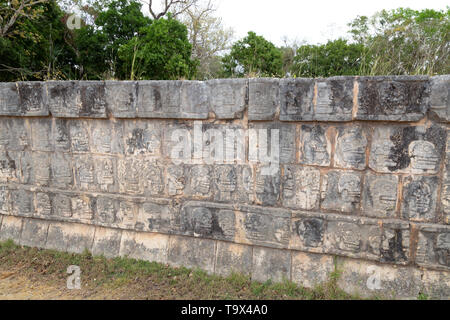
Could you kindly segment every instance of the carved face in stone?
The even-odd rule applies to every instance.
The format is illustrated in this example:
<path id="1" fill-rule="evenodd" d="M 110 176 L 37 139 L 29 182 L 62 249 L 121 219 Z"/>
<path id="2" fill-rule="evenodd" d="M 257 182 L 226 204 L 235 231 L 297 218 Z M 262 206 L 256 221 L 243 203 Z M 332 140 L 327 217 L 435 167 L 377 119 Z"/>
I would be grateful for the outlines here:
<path id="1" fill-rule="evenodd" d="M 429 212 L 432 199 L 432 194 L 431 187 L 426 183 L 415 181 L 413 181 L 408 187 L 410 191 L 409 194 L 409 199 L 407 199 L 409 205 L 409 209 L 414 212 L 416 212 L 420 215 L 423 215 Z"/>
<path id="2" fill-rule="evenodd" d="M 437 236 L 436 247 L 436 252 L 438 263 L 444 266 L 450 266 L 450 233 L 442 233 Z"/>
<path id="3" fill-rule="evenodd" d="M 65 196 L 59 196 L 55 198 L 55 210 L 58 216 L 65 217 L 72 217 L 71 202 L 70 198 Z"/>
<path id="4" fill-rule="evenodd" d="M 325 136 L 314 132 L 312 132 L 307 134 L 305 138 L 304 147 L 304 156 L 307 161 L 313 163 L 321 163 L 328 159 L 327 144 Z"/>
<path id="5" fill-rule="evenodd" d="M 243 178 L 243 186 L 245 190 L 245 191 L 250 192 L 253 190 L 253 177 L 251 169 L 247 167 L 245 167 L 242 172 Z"/>
<path id="6" fill-rule="evenodd" d="M 370 190 L 372 198 L 372 206 L 376 209 L 382 211 L 391 210 L 395 209 L 397 197 L 397 186 L 388 180 L 378 179 L 372 182 Z"/>
<path id="7" fill-rule="evenodd" d="M 88 198 L 73 198 L 72 201 L 72 207 L 73 211 L 78 218 L 82 220 L 92 220 L 93 216 L 93 215 Z"/>
<path id="8" fill-rule="evenodd" d="M 324 230 L 323 221 L 318 219 L 307 219 L 300 221 L 297 225 L 297 233 L 305 244 L 306 246 L 311 247 L 317 247 L 322 243 Z"/>
<path id="9" fill-rule="evenodd" d="M 360 197 L 360 180 L 358 176 L 351 174 L 344 174 L 340 176 L 338 184 L 338 191 L 340 194 L 343 201 L 350 203 L 358 202 Z"/>
<path id="10" fill-rule="evenodd" d="M 374 145 L 372 149 L 371 155 L 374 159 L 375 165 L 382 167 L 393 167 L 397 164 L 392 160 L 389 157 L 391 150 L 394 146 L 393 142 L 389 139 L 383 139 L 374 142 Z"/>
<path id="11" fill-rule="evenodd" d="M 182 167 L 170 167 L 168 170 L 168 189 L 169 195 L 173 196 L 177 195 L 182 194 L 183 191 L 185 187 L 185 182 L 184 171 Z"/>
<path id="12" fill-rule="evenodd" d="M 116 219 L 126 227 L 133 227 L 135 223 L 135 217 L 133 208 L 132 204 L 127 203 L 125 202 L 121 202 L 119 208 L 118 214 Z"/>
<path id="13" fill-rule="evenodd" d="M 409 146 L 409 153 L 411 160 L 412 169 L 430 170 L 434 170 L 438 167 L 439 158 L 435 146 L 431 142 L 425 141 L 413 141 Z"/>
<path id="14" fill-rule="evenodd" d="M 37 209 L 40 215 L 50 215 L 51 213 L 51 203 L 50 199 L 48 195 L 44 193 L 39 193 L 36 195 L 37 205 Z M 0 200 L 0 206 L 1 204 L 1 198 Z M 1 210 L 1 205 L 0 208 Z"/>
<path id="15" fill-rule="evenodd" d="M 162 184 L 162 180 L 161 171 L 158 167 L 154 166 L 149 166 L 148 168 L 147 181 L 147 185 L 151 194 L 157 194 L 161 192 Z"/>
<path id="16" fill-rule="evenodd" d="M 286 168 L 285 173 L 283 191 L 283 195 L 285 199 L 290 199 L 294 197 L 295 195 L 295 179 L 294 174 L 290 168 Z"/>
<path id="17" fill-rule="evenodd" d="M 73 127 L 71 131 L 71 140 L 74 151 L 88 151 L 89 149 L 89 140 L 87 132 L 82 128 L 80 127 Z"/>
<path id="18" fill-rule="evenodd" d="M 192 169 L 192 186 L 194 190 L 198 193 L 203 194 L 208 194 L 210 190 L 210 175 L 208 167 L 198 166 Z"/>
<path id="19" fill-rule="evenodd" d="M 195 208 L 192 212 L 192 225 L 194 232 L 194 233 L 202 235 L 203 234 L 207 234 L 211 233 L 212 229 L 213 219 L 212 214 L 209 209 L 205 208 Z"/>
<path id="20" fill-rule="evenodd" d="M 115 219 L 115 207 L 113 201 L 110 199 L 104 199 L 99 203 L 98 208 L 99 217 L 98 215 L 99 221 L 100 221 L 104 223 L 114 223 Z"/>
<path id="21" fill-rule="evenodd" d="M 111 152 L 111 145 L 110 141 L 111 137 L 111 133 L 109 129 L 103 128 L 98 128 L 94 131 L 93 135 L 94 139 L 95 140 L 97 145 L 100 152 L 108 153 Z"/>
<path id="22" fill-rule="evenodd" d="M 225 192 L 231 192 L 235 191 L 236 187 L 236 179 L 237 179 L 235 171 L 230 167 L 220 167 L 218 171 L 218 187 L 220 191 Z"/>
<path id="23" fill-rule="evenodd" d="M 234 105 L 235 103 L 235 99 L 234 92 L 233 88 L 229 85 L 221 85 L 216 88 L 215 93 L 215 98 L 217 105 L 227 106 Z"/>
<path id="24" fill-rule="evenodd" d="M 341 154 L 343 161 L 354 166 L 357 166 L 363 162 L 365 158 L 365 150 L 367 143 L 367 141 L 363 135 L 361 130 L 357 128 L 351 128 L 339 139 L 338 144 L 338 152 Z"/>

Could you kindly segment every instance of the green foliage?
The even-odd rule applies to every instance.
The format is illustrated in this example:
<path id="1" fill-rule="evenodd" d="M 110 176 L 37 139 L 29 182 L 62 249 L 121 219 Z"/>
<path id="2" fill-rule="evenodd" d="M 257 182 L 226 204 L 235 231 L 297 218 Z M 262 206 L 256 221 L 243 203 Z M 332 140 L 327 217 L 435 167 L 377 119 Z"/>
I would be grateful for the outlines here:
<path id="1" fill-rule="evenodd" d="M 322 45 L 302 45 L 297 51 L 296 55 L 293 59 L 294 61 L 290 71 L 297 77 L 324 77 L 344 75 L 356 75 L 361 74 L 362 63 L 365 52 L 364 44 L 348 44 L 346 40 L 339 39 L 334 41 L 330 41 L 326 44 Z"/>
<path id="2" fill-rule="evenodd" d="M 65 30 L 65 26 L 62 21 L 64 15 L 54 0 L 33 5 L 33 10 L 29 17 L 25 19 L 18 19 L 4 36 L 0 37 L 0 81 L 33 80 L 60 79 L 67 79 L 73 76 L 72 71 L 75 56 L 73 50 L 64 42 Z M 3 8 L 5 4 L 5 0 L 1 0 Z M 10 7 L 9 10 L 15 9 Z"/>
<path id="3" fill-rule="evenodd" d="M 261 36 L 256 35 L 254 32 L 249 32 L 247 36 L 233 45 L 230 53 L 223 58 L 223 74 L 228 77 L 259 76 L 263 77 L 282 76 L 282 71 L 283 63 L 281 50 L 275 47 L 275 45 L 265 39 Z"/>
<path id="4" fill-rule="evenodd" d="M 411 75 L 425 74 L 430 75 L 450 73 L 450 9 L 439 11 L 428 9 L 420 11 L 404 8 L 388 11 L 384 10 L 370 18 L 366 17 L 359 17 L 349 24 L 351 34 L 355 42 L 364 45 L 370 58 L 365 61 L 364 74 L 371 75 L 400 75 L 404 74 Z"/>
<path id="5" fill-rule="evenodd" d="M 192 47 L 188 40 L 186 26 L 169 16 L 167 19 L 159 19 L 153 22 L 151 25 L 141 29 L 141 35 L 134 38 L 120 48 L 119 53 L 120 59 L 123 64 L 121 71 L 122 78 L 133 79 L 153 79 L 158 80 L 167 79 L 171 80 L 185 78 L 192 78 L 195 74 L 197 62 L 191 59 L 191 53 Z"/>

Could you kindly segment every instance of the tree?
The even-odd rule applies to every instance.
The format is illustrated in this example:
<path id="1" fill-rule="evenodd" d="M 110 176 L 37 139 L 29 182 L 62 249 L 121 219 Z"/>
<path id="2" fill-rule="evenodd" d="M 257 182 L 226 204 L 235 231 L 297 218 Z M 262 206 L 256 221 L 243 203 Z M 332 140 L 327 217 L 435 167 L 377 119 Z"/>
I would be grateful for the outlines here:
<path id="1" fill-rule="evenodd" d="M 247 37 L 237 42 L 233 45 L 230 53 L 223 58 L 223 71 L 224 75 L 229 77 L 258 76 L 266 76 L 270 77 L 275 76 L 282 76 L 282 68 L 283 64 L 281 51 L 273 44 L 262 37 L 257 35 L 253 32 L 248 32 Z"/>
<path id="2" fill-rule="evenodd" d="M 198 0 L 162 0 L 158 1 L 148 0 L 148 2 L 144 1 L 148 6 L 150 14 L 155 21 L 165 16 L 169 13 L 172 15 L 172 19 L 183 13 L 190 8 L 195 5 L 200 1 Z"/>
<path id="3" fill-rule="evenodd" d="M 8 1 L 2 0 L 0 3 L 0 37 L 5 37 L 14 30 L 13 26 L 17 23 L 26 19 L 35 19 L 40 16 L 43 12 L 43 7 L 38 5 L 50 2 L 47 0 L 16 0 Z"/>
<path id="4" fill-rule="evenodd" d="M 64 40 L 66 29 L 63 21 L 64 14 L 54 0 L 46 1 L 11 1 L 9 8 L 6 1 L 1 3 L 3 21 L 14 21 L 14 23 L 9 22 L 2 26 L 4 33 L 0 38 L 0 81 L 66 79 L 73 77 L 74 67 L 74 52 L 66 44 Z M 22 12 L 14 19 L 14 12 Z"/>
<path id="5" fill-rule="evenodd" d="M 296 55 L 293 59 L 292 71 L 295 76 L 302 77 L 326 77 L 344 75 L 357 75 L 361 74 L 361 58 L 364 53 L 364 45 L 360 44 L 348 44 L 346 40 L 340 39 L 334 41 L 330 41 L 323 45 L 303 45 L 298 48 Z"/>
<path id="6" fill-rule="evenodd" d="M 186 78 L 192 78 L 195 74 L 197 62 L 191 59 L 191 54 L 192 46 L 189 42 L 187 35 L 187 28 L 182 23 L 172 18 L 169 14 L 168 18 L 160 19 L 155 21 L 150 25 L 141 29 L 140 36 L 135 37 L 120 48 L 119 55 L 122 62 L 122 68 L 121 73 L 127 79 L 137 79 L 172 80 Z"/>
<path id="7" fill-rule="evenodd" d="M 216 9 L 210 0 L 204 4 L 200 3 L 187 9 L 179 18 L 187 27 L 189 40 L 192 45 L 192 58 L 199 60 L 199 66 L 197 76 L 200 79 L 216 78 L 219 75 L 221 66 L 219 54 L 225 50 L 229 49 L 231 45 L 231 40 L 234 33 L 232 29 L 225 29 L 222 24 L 222 19 L 212 16 Z"/>
<path id="8" fill-rule="evenodd" d="M 358 17 L 349 24 L 352 37 L 355 42 L 364 45 L 367 49 L 367 58 L 366 64 L 367 74 L 374 75 L 392 74 L 396 75 L 407 74 L 411 75 L 420 74 L 450 74 L 450 9 L 439 11 L 427 9 L 420 11 L 409 9 L 400 8 L 392 11 L 383 10 L 370 18 L 364 16 Z"/>

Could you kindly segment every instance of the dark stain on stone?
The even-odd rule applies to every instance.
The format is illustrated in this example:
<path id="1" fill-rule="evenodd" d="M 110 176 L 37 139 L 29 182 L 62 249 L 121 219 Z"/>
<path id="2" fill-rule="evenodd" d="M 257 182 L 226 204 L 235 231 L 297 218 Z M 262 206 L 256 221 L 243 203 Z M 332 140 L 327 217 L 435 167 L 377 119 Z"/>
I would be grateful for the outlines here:
<path id="1" fill-rule="evenodd" d="M 81 106 L 80 115 L 84 116 L 99 115 L 103 114 L 105 109 L 106 104 L 105 99 L 105 84 L 93 84 L 88 86 L 83 86 L 80 88 L 81 102 Z"/>
<path id="2" fill-rule="evenodd" d="M 24 114 L 32 110 L 40 109 L 42 102 L 42 85 L 39 83 L 19 83 L 19 97 L 21 113 Z"/>
<path id="3" fill-rule="evenodd" d="M 155 105 L 154 106 L 154 111 L 158 112 L 162 110 L 162 103 L 161 94 L 159 90 L 157 89 L 153 89 L 153 95 L 155 100 L 154 101 Z"/>
<path id="4" fill-rule="evenodd" d="M 329 80 L 332 95 L 331 100 L 331 106 L 344 110 L 352 109 L 353 105 L 353 80 Z"/>
<path id="5" fill-rule="evenodd" d="M 391 172 L 407 168 L 410 164 L 411 160 L 409 156 L 409 146 L 411 142 L 417 140 L 415 127 L 406 127 L 404 128 L 398 128 L 395 132 L 390 138 L 394 145 L 391 149 L 389 156 L 389 159 L 393 161 L 397 165 L 388 167 Z"/>
<path id="6" fill-rule="evenodd" d="M 304 239 L 305 245 L 309 247 L 317 247 L 321 244 L 323 240 L 324 230 L 324 221 L 320 219 L 304 219 L 296 222 L 296 231 L 299 236 Z"/>
<path id="7" fill-rule="evenodd" d="M 131 154 L 135 152 L 135 150 L 145 149 L 146 147 L 144 140 L 144 130 L 140 128 L 137 128 L 132 131 L 132 137 L 128 139 L 127 140 L 128 149 L 128 153 L 132 153 Z"/>
<path id="8" fill-rule="evenodd" d="M 395 234 L 394 238 L 389 239 L 388 248 L 389 249 L 385 249 L 381 248 L 380 250 L 381 256 L 381 261 L 384 262 L 403 262 L 407 260 L 402 243 L 402 231 L 400 230 L 394 230 Z"/>

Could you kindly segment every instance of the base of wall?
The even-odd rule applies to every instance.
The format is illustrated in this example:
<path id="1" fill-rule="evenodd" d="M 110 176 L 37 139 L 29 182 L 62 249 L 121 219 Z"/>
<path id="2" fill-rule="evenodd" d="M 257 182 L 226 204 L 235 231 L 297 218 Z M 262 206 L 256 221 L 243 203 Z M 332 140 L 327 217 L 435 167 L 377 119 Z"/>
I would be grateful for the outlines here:
<path id="1" fill-rule="evenodd" d="M 21 245 L 74 253 L 81 253 L 86 249 L 94 255 L 102 255 L 109 258 L 119 256 L 167 264 L 176 267 L 199 268 L 211 274 L 226 276 L 233 272 L 250 275 L 252 280 L 264 282 L 270 279 L 278 283 L 286 279 L 309 289 L 328 280 L 332 272 L 339 271 L 338 286 L 348 293 L 366 297 L 374 297 L 392 299 L 416 299 L 421 293 L 435 299 L 450 299 L 450 278 L 448 272 L 428 270 L 411 266 L 396 266 L 322 254 L 314 254 L 288 250 L 284 250 L 237 244 L 214 240 L 152 233 L 142 233 L 70 223 L 52 222 L 35 219 L 0 215 L 0 241 L 11 240 Z"/>

